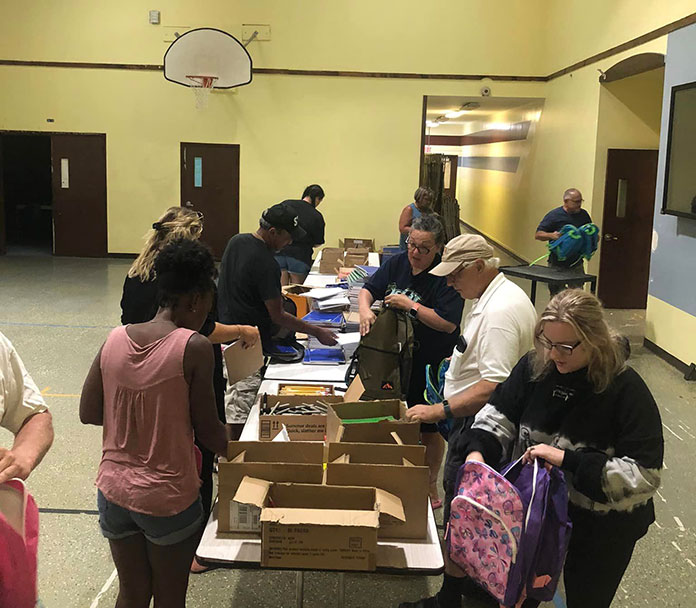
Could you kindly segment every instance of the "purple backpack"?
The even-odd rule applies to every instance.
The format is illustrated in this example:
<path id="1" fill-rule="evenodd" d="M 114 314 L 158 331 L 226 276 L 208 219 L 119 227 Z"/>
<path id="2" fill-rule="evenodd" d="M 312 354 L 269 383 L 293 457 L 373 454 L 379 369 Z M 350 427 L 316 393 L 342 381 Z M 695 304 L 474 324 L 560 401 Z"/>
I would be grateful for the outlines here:
<path id="1" fill-rule="evenodd" d="M 521 459 L 506 467 L 501 474 L 483 463 L 472 461 L 465 462 L 459 469 L 446 537 L 449 557 L 503 606 L 510 607 L 520 604 L 526 598 L 542 601 L 552 601 L 563 566 L 571 529 L 568 513 L 567 489 L 562 472 L 554 466 L 550 471 L 536 462 L 532 465 L 523 465 Z"/>

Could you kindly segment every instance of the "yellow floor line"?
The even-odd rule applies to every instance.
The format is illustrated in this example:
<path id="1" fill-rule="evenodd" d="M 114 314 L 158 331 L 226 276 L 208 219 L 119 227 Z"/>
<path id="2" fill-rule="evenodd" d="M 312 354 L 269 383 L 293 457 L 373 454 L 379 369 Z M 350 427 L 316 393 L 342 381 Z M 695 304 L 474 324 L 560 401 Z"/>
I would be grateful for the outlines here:
<path id="1" fill-rule="evenodd" d="M 57 397 L 58 398 L 78 398 L 82 396 L 79 394 L 59 394 L 45 393 L 41 395 L 47 398 L 49 398 Z"/>

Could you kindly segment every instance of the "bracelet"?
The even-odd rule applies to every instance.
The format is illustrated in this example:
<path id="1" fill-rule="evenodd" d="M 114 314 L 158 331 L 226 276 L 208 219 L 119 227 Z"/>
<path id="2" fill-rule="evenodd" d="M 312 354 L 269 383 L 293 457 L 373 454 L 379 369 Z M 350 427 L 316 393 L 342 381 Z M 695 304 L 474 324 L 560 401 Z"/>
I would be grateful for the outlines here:
<path id="1" fill-rule="evenodd" d="M 442 403 L 445 416 L 446 419 L 450 419 L 454 417 L 452 411 L 451 412 L 451 407 L 447 399 L 444 399 Z"/>

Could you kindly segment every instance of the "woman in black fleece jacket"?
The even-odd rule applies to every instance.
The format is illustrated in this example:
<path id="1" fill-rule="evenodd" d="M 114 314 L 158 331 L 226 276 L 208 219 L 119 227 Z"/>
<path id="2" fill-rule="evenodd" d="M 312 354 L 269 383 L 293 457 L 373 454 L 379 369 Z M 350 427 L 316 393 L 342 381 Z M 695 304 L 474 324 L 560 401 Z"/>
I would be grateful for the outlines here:
<path id="1" fill-rule="evenodd" d="M 626 350 L 606 324 L 601 305 L 595 297 L 581 290 L 565 290 L 553 298 L 539 320 L 536 330 L 536 349 L 520 360 L 507 380 L 498 386 L 489 403 L 479 412 L 471 429 L 462 436 L 457 450 L 467 460 L 481 460 L 495 466 L 522 456 L 528 462 L 538 458 L 564 470 L 568 486 L 573 532 L 564 569 L 564 578 L 568 608 L 598 608 L 609 607 L 632 555 L 635 544 L 646 532 L 655 519 L 652 497 L 659 487 L 664 447 L 661 421 L 657 405 L 642 378 L 625 364 Z M 524 607 L 538 605 L 527 600 Z"/>

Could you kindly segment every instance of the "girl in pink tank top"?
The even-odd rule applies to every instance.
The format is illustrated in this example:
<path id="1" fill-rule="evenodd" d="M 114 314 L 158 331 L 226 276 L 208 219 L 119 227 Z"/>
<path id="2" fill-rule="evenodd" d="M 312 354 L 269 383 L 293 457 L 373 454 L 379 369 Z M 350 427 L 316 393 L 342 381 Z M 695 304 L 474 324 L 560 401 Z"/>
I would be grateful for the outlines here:
<path id="1" fill-rule="evenodd" d="M 215 264 L 210 252 L 200 242 L 180 239 L 164 248 L 154 264 L 160 290 L 158 313 L 152 321 L 117 328 L 111 332 L 92 365 L 84 384 L 80 405 L 80 416 L 83 423 L 103 426 L 103 449 L 97 479 L 100 520 L 103 535 L 108 538 L 120 581 L 119 605 L 135 601 L 137 605 L 148 605 L 154 595 L 156 606 L 184 607 L 190 565 L 202 530 L 203 515 L 198 495 L 199 481 L 193 443 L 194 433 L 207 448 L 220 455 L 226 454 L 227 430 L 217 417 L 212 382 L 213 358 L 209 340 L 198 333 L 212 305 Z M 132 568 L 134 563 L 149 563 L 150 569 Z"/>

